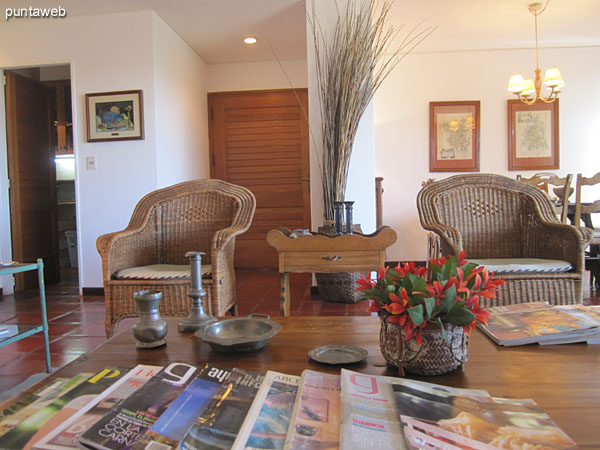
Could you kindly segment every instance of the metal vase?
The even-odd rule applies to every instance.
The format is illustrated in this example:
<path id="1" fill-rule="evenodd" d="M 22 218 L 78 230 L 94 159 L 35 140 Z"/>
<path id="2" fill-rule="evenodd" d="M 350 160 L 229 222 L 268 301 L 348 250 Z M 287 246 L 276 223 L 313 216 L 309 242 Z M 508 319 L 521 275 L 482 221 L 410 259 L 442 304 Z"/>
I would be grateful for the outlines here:
<path id="1" fill-rule="evenodd" d="M 218 320 L 209 313 L 204 312 L 203 300 L 207 295 L 206 290 L 202 287 L 201 272 L 201 257 L 205 252 L 192 252 L 185 253 L 185 256 L 190 258 L 191 274 L 191 289 L 188 295 L 192 300 L 192 307 L 189 316 L 181 320 L 178 325 L 180 332 L 194 332 L 201 329 L 205 326 Z"/>
<path id="2" fill-rule="evenodd" d="M 336 234 L 339 235 L 343 234 L 343 210 L 344 202 L 333 202 L 335 219 L 335 224 Z"/>
<path id="3" fill-rule="evenodd" d="M 353 234 L 353 207 L 354 201 L 345 201 L 344 203 L 345 207 L 346 223 L 346 228 L 345 233 L 348 234 Z"/>
<path id="4" fill-rule="evenodd" d="M 133 334 L 137 341 L 137 347 L 142 348 L 152 348 L 164 345 L 166 344 L 165 336 L 168 330 L 168 323 L 160 316 L 159 309 L 159 304 L 162 298 L 162 292 L 157 290 L 143 290 L 134 293 L 134 299 L 136 303 L 139 316 L 138 320 L 133 327 Z"/>

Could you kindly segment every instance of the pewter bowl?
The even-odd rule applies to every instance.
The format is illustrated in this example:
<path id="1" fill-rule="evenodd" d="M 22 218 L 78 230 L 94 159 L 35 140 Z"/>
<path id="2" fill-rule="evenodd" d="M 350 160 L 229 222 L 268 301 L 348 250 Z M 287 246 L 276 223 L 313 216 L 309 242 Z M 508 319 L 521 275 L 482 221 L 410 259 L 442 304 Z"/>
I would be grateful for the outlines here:
<path id="1" fill-rule="evenodd" d="M 212 323 L 197 331 L 195 335 L 210 345 L 213 350 L 223 352 L 242 352 L 259 350 L 265 346 L 269 339 L 276 335 L 282 327 L 277 323 L 269 320 L 271 316 L 259 314 L 252 314 L 245 318 L 235 318 L 222 320 Z"/>

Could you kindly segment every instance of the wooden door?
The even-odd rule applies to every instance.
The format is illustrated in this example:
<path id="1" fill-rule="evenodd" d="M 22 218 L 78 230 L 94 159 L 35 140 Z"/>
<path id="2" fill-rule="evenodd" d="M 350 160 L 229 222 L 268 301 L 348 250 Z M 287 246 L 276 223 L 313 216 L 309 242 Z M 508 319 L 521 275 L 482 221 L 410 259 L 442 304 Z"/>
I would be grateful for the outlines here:
<path id="1" fill-rule="evenodd" d="M 294 91 L 288 90 L 212 93 L 208 95 L 210 122 L 209 128 L 211 167 L 211 177 L 221 179 L 249 188 L 256 196 L 257 206 L 252 225 L 248 231 L 236 239 L 235 267 L 255 268 L 262 267 L 278 267 L 277 252 L 265 242 L 268 231 L 281 225 L 291 229 L 310 228 L 309 161 L 309 137 L 307 121 L 308 103 L 307 88 Z"/>
<path id="2" fill-rule="evenodd" d="M 43 258 L 45 267 L 45 279 L 48 283 L 60 281 L 59 252 L 57 230 L 57 211 L 54 154 L 51 143 L 50 104 L 51 90 L 42 84 L 6 70 L 6 106 L 8 165 L 10 188 L 11 229 L 13 259 L 20 262 L 35 262 L 37 258 Z M 37 276 L 34 272 L 16 276 L 16 290 L 34 288 L 38 286 Z"/>

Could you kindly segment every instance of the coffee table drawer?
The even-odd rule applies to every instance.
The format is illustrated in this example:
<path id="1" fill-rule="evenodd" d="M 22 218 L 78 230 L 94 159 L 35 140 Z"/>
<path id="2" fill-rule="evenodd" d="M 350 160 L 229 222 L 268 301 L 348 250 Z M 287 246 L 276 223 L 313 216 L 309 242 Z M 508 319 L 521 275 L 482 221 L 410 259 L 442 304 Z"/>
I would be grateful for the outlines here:
<path id="1" fill-rule="evenodd" d="M 316 252 L 284 252 L 280 254 L 280 266 L 283 272 L 326 272 L 378 270 L 380 263 L 380 255 L 384 252 L 374 251 L 355 251 L 346 252 L 342 251 Z"/>

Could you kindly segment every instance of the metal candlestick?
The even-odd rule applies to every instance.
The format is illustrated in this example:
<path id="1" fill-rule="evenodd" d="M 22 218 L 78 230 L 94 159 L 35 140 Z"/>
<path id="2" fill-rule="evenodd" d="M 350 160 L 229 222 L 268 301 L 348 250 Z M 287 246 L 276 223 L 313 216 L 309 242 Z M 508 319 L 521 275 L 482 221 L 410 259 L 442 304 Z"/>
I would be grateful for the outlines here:
<path id="1" fill-rule="evenodd" d="M 343 214 L 342 210 L 344 203 L 342 202 L 333 202 L 335 217 L 335 222 L 336 234 L 339 235 L 343 234 Z"/>
<path id="2" fill-rule="evenodd" d="M 201 273 L 201 258 L 204 252 L 187 252 L 184 256 L 190 257 L 191 273 L 191 289 L 188 295 L 192 300 L 192 307 L 189 316 L 181 320 L 178 326 L 180 332 L 194 332 L 213 322 L 218 320 L 210 314 L 205 313 L 202 301 L 203 297 L 207 296 L 206 290 L 202 288 Z"/>
<path id="3" fill-rule="evenodd" d="M 344 203 L 345 207 L 346 219 L 346 234 L 353 234 L 353 205 L 354 201 L 345 201 Z"/>

